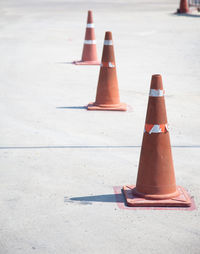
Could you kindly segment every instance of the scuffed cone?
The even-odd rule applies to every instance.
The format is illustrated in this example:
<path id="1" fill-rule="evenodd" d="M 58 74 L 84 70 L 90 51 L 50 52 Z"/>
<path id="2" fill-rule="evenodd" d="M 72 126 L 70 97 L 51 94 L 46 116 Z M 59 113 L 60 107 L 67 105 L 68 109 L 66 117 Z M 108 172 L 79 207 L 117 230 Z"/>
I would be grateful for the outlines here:
<path id="1" fill-rule="evenodd" d="M 92 23 L 93 23 L 93 17 L 92 12 L 93 11 L 89 10 L 88 11 L 87 24 Z"/>
<path id="2" fill-rule="evenodd" d="M 112 33 L 110 32 L 106 32 L 105 37 L 102 57 L 101 66 L 100 70 L 98 83 L 95 102 L 92 102 L 87 105 L 87 109 L 90 110 L 101 110 L 122 111 L 126 111 L 128 106 L 124 103 L 120 103 L 118 84 L 116 69 L 115 59 L 113 45 L 112 37 Z"/>
<path id="3" fill-rule="evenodd" d="M 151 89 L 158 89 L 163 90 L 163 87 L 162 78 L 160 74 L 156 74 L 152 75 L 152 76 L 150 88 Z"/>
<path id="4" fill-rule="evenodd" d="M 104 45 L 102 57 L 102 62 L 111 62 L 115 65 L 114 66 L 113 68 L 107 68 L 101 67 L 99 77 L 97 91 L 95 105 L 116 105 L 120 104 L 120 102 L 118 84 L 116 69 L 115 62 L 114 50 L 113 45 Z M 107 40 L 112 41 L 112 33 L 110 32 L 106 32 L 105 37 L 106 42 Z"/>
<path id="5" fill-rule="evenodd" d="M 84 43 L 82 55 L 82 62 L 98 62 L 97 54 L 96 43 L 92 44 L 86 44 Z M 88 28 L 87 26 L 85 34 L 85 41 L 95 41 L 95 29 L 93 28 Z M 92 11 L 90 10 L 88 11 L 87 24 L 93 24 L 93 20 Z"/>
<path id="6" fill-rule="evenodd" d="M 103 50 L 101 62 L 114 62 L 115 65 L 114 47 L 113 44 L 111 45 L 104 45 Z M 111 32 L 106 32 L 105 35 L 104 43 L 106 41 L 113 41 L 112 37 L 112 33 Z M 117 69 L 115 68 L 114 68 L 115 70 Z"/>
<path id="7" fill-rule="evenodd" d="M 165 199 L 180 195 L 177 191 L 173 164 L 170 140 L 169 131 L 161 133 L 151 133 L 145 132 L 143 136 L 142 146 L 141 150 L 138 173 L 136 187 L 134 190 L 135 193 L 140 196 L 151 199 Z M 155 124 L 153 125 L 166 124 L 167 120 L 165 105 L 164 96 L 160 97 L 149 97 L 146 119 L 146 124 Z M 160 75 L 153 75 L 151 83 L 151 89 L 158 89 L 163 90 L 162 79 Z"/>
<path id="8" fill-rule="evenodd" d="M 188 13 L 189 11 L 188 4 L 188 0 L 180 0 L 180 8 L 178 10 L 179 13 Z"/>
<path id="9" fill-rule="evenodd" d="M 165 101 L 164 96 L 160 97 L 149 97 L 148 105 L 147 109 L 146 120 L 146 124 L 167 124 L 167 117 L 166 112 Z M 150 89 L 163 90 L 162 78 L 161 75 L 157 74 L 152 76 L 151 84 Z"/>

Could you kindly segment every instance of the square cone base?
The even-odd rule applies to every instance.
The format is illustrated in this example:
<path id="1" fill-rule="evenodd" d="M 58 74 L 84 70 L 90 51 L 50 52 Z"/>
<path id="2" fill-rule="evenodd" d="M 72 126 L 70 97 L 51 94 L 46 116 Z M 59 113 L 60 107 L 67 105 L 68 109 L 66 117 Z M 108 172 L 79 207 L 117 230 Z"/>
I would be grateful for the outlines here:
<path id="1" fill-rule="evenodd" d="M 177 9 L 177 12 L 174 14 L 185 14 L 189 13 L 189 11 L 181 12 L 180 9 Z"/>
<path id="2" fill-rule="evenodd" d="M 95 105 L 94 103 L 90 103 L 86 106 L 87 110 L 96 110 L 111 111 L 127 111 L 127 105 L 125 103 L 121 103 L 115 106 L 116 105 Z"/>
<path id="3" fill-rule="evenodd" d="M 98 61 L 74 61 L 73 64 L 78 65 L 100 65 L 100 62 Z"/>
<path id="4" fill-rule="evenodd" d="M 135 195 L 132 190 L 137 186 L 133 185 L 125 185 L 127 186 L 123 186 L 123 190 L 127 204 L 128 206 L 133 207 L 187 207 L 191 206 L 191 199 L 187 192 L 185 191 L 183 187 L 179 186 L 177 186 L 178 192 L 179 190 L 180 195 L 174 198 L 169 199 L 157 200 L 159 199 L 155 200 L 142 198 Z"/>

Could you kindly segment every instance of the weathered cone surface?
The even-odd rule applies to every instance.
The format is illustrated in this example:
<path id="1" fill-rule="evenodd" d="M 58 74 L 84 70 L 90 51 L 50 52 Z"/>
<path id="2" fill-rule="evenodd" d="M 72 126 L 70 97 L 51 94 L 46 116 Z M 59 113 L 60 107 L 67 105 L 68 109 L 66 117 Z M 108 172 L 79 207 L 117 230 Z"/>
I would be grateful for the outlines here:
<path id="1" fill-rule="evenodd" d="M 103 51 L 100 71 L 97 89 L 96 98 L 95 102 L 93 103 L 88 104 L 88 109 L 91 110 L 118 110 L 123 111 L 127 110 L 127 108 L 126 104 L 120 102 L 117 75 L 116 70 L 116 66 L 114 52 L 112 36 L 112 32 L 106 32 L 105 37 Z"/>
<path id="2" fill-rule="evenodd" d="M 169 134 L 168 130 L 164 130 L 164 132 L 158 133 L 152 133 L 150 134 L 146 131 L 144 132 L 141 153 L 137 180 L 136 187 L 136 192 L 141 195 L 145 197 L 162 199 L 171 197 L 179 195 L 176 189 L 176 184 L 171 149 Z M 149 96 L 149 100 L 147 110 L 146 121 L 146 125 L 167 125 L 167 119 L 164 96 Z M 152 89 L 164 91 L 163 90 L 162 80 L 160 75 L 152 75 L 151 88 Z"/>
<path id="3" fill-rule="evenodd" d="M 189 206 L 191 203 L 189 196 L 182 187 L 176 185 L 174 169 L 171 148 L 169 133 L 167 123 L 167 118 L 165 104 L 164 93 L 161 75 L 153 75 L 152 77 L 147 110 L 144 132 L 140 157 L 137 179 L 136 186 L 124 186 L 124 190 L 127 203 L 131 206 Z M 129 193 L 131 188 L 131 194 Z"/>
<path id="4" fill-rule="evenodd" d="M 98 60 L 97 56 L 97 52 L 95 35 L 95 31 L 94 27 L 92 11 L 90 10 L 89 9 L 88 13 L 86 30 L 85 34 L 85 38 L 83 48 L 82 57 L 81 61 L 75 61 L 74 63 L 77 65 L 99 65 L 100 63 Z"/>
<path id="5" fill-rule="evenodd" d="M 180 7 L 177 12 L 180 13 L 188 13 L 189 11 L 188 4 L 188 0 L 180 0 Z"/>

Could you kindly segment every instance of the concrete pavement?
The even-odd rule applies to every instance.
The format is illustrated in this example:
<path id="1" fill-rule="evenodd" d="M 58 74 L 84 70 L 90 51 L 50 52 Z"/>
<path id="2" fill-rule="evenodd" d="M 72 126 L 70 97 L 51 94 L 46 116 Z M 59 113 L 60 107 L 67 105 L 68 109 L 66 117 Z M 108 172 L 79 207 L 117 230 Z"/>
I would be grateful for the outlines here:
<path id="1" fill-rule="evenodd" d="M 199 69 L 200 63 L 199 39 L 200 31 L 200 18 L 173 15 L 180 1 L 137 1 L 105 1 L 7 0 L 0 0 L 0 48 L 1 62 L 0 74 L 1 94 L 0 159 L 1 163 L 0 192 L 0 254 L 27 254 L 31 253 L 44 254 L 120 253 L 199 254 L 200 229 L 199 208 L 200 181 L 199 164 L 200 142 L 199 121 L 200 107 Z M 192 211 L 128 210 L 118 209 L 112 187 L 135 183 L 143 132 L 151 75 L 156 73 L 161 73 L 166 94 L 166 102 L 177 184 L 184 186 L 195 199 L 197 209 Z M 129 104 L 134 109 L 129 112 L 88 112 L 82 107 L 95 99 L 99 70 L 99 66 L 75 66 L 67 63 L 81 58 L 88 8 L 93 10 L 97 41 L 98 55 L 100 59 L 105 31 L 112 31 L 114 44 L 121 101 Z"/>

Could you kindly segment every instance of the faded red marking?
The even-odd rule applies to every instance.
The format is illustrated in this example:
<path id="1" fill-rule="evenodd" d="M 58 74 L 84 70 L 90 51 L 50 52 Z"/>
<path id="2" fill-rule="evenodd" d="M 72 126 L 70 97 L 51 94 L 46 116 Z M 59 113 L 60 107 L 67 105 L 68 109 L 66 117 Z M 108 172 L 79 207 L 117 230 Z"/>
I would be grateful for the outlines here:
<path id="1" fill-rule="evenodd" d="M 155 125 L 151 124 L 145 124 L 145 128 L 146 132 L 148 132 L 149 133 L 153 127 Z"/>
<path id="2" fill-rule="evenodd" d="M 113 186 L 114 194 L 115 192 L 116 201 L 118 208 L 128 210 L 177 210 L 188 211 L 192 211 L 196 209 L 196 204 L 195 206 L 194 198 L 191 198 L 191 201 L 192 203 L 190 207 L 128 207 L 125 203 L 125 198 L 123 193 L 122 192 L 122 187 L 120 186 Z"/>

